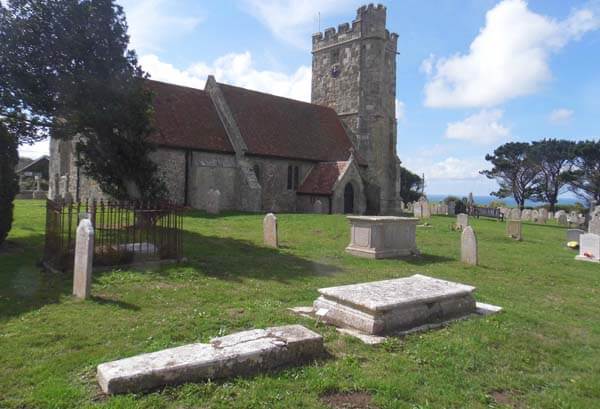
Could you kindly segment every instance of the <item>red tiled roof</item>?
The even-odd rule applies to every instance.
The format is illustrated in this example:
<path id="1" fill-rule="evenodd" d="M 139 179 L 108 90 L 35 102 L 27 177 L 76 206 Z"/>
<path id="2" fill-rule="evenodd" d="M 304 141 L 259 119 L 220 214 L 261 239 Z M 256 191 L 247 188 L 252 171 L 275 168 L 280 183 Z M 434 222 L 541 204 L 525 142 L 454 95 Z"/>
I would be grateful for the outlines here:
<path id="1" fill-rule="evenodd" d="M 349 158 L 352 145 L 344 128 L 335 111 L 330 108 L 223 84 L 219 84 L 247 146 L 250 154 L 320 161 L 344 161 Z"/>
<path id="2" fill-rule="evenodd" d="M 340 175 L 344 173 L 348 167 L 350 162 L 348 161 L 340 161 L 336 162 L 323 162 L 316 165 L 298 189 L 296 193 L 322 195 L 329 195 L 333 193 L 333 188 Z"/>
<path id="3" fill-rule="evenodd" d="M 151 141 L 159 145 L 193 149 L 233 153 L 235 153 L 208 93 L 202 90 L 154 81 L 148 79 L 147 86 L 154 94 L 154 126 L 156 130 L 150 137 Z"/>

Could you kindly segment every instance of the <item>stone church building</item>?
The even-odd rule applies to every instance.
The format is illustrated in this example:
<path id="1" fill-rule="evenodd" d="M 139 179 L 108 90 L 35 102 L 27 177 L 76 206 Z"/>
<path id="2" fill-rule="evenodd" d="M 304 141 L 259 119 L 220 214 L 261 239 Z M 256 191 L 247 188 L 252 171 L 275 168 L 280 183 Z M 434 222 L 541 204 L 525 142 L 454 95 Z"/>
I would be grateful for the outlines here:
<path id="1" fill-rule="evenodd" d="M 355 20 L 312 36 L 312 102 L 307 103 L 219 83 L 210 75 L 203 90 L 148 80 L 148 86 L 154 94 L 154 133 L 150 139 L 159 147 L 152 155 L 168 188 L 171 200 L 197 209 L 206 209 L 209 189 L 220 190 L 220 210 L 300 212 L 394 214 L 400 209 L 400 162 L 396 154 L 396 129 L 395 106 L 397 35 L 386 30 L 386 8 L 380 5 L 359 7 Z M 75 200 L 104 197 L 96 185 L 76 167 L 75 141 L 50 140 L 50 198 L 67 197 Z"/>

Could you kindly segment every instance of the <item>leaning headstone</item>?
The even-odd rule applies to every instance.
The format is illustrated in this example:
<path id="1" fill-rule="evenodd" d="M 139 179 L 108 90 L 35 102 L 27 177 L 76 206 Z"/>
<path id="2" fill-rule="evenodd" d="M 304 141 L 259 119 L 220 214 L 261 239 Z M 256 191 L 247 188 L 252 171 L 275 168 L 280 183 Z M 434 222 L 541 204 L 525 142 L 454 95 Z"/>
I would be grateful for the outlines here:
<path id="1" fill-rule="evenodd" d="M 266 246 L 276 248 L 278 248 L 278 234 L 277 217 L 272 213 L 270 213 L 265 216 L 263 222 L 264 242 Z"/>
<path id="2" fill-rule="evenodd" d="M 568 224 L 567 216 L 566 213 L 561 213 L 558 218 L 558 224 L 563 226 L 567 226 Z"/>
<path id="3" fill-rule="evenodd" d="M 322 355 L 324 351 L 322 336 L 300 325 L 290 325 L 278 327 L 249 330 L 210 340 L 208 344 L 191 344 L 140 355 L 102 364 L 97 367 L 97 380 L 103 392 L 108 394 L 134 393 L 166 386 L 206 380 L 243 376 L 310 361 Z"/>
<path id="4" fill-rule="evenodd" d="M 457 221 L 456 222 L 457 228 L 459 228 L 462 230 L 469 226 L 469 218 L 467 214 L 461 213 L 456 216 Z"/>
<path id="5" fill-rule="evenodd" d="M 588 233 L 590 233 L 600 235 L 600 218 L 594 218 L 590 220 L 588 227 Z"/>
<path id="6" fill-rule="evenodd" d="M 578 260 L 596 262 L 596 263 L 600 262 L 600 235 L 595 234 L 591 233 L 587 233 L 580 236 L 579 254 L 576 258 Z"/>
<path id="7" fill-rule="evenodd" d="M 313 205 L 313 212 L 316 213 L 322 213 L 323 211 L 323 205 L 321 201 L 322 200 L 316 200 L 314 204 Z"/>
<path id="8" fill-rule="evenodd" d="M 476 236 L 472 227 L 468 226 L 463 230 L 461 237 L 461 262 L 471 265 L 478 265 L 478 249 Z"/>
<path id="9" fill-rule="evenodd" d="M 574 241 L 578 243 L 580 242 L 580 236 L 586 232 L 580 229 L 567 229 L 566 236 L 567 243 Z"/>
<path id="10" fill-rule="evenodd" d="M 210 189 L 207 194 L 207 203 L 206 207 L 207 213 L 212 214 L 219 214 L 220 212 L 220 200 L 221 192 L 217 189 Z"/>
<path id="11" fill-rule="evenodd" d="M 523 240 L 522 239 L 522 222 L 519 220 L 509 220 L 507 223 L 507 236 L 519 241 Z"/>
<path id="12" fill-rule="evenodd" d="M 89 298 L 91 290 L 92 270 L 94 251 L 94 229 L 89 218 L 85 218 L 80 221 L 76 233 L 74 268 L 73 291 L 73 295 L 78 298 L 83 299 Z"/>

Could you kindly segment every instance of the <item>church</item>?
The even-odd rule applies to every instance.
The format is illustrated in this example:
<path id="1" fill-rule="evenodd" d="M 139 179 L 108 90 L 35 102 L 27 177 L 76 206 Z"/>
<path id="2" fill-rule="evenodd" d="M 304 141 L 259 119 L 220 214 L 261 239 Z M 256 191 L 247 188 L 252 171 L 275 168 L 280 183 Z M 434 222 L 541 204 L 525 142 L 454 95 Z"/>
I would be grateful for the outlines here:
<path id="1" fill-rule="evenodd" d="M 395 214 L 400 212 L 400 161 L 396 154 L 397 129 L 395 116 L 397 35 L 386 30 L 386 10 L 383 5 L 371 5 L 359 7 L 355 20 L 312 36 L 312 77 L 311 104 L 220 83 L 210 75 L 203 90 L 148 80 L 148 86 L 154 95 L 154 132 L 149 139 L 158 147 L 152 156 L 168 189 L 170 200 L 179 204 L 206 210 L 209 190 L 220 190 L 220 210 L 259 212 L 305 212 L 375 214 Z M 94 182 L 76 167 L 75 141 L 50 140 L 50 182 L 49 197 L 81 200 L 105 197 Z"/>

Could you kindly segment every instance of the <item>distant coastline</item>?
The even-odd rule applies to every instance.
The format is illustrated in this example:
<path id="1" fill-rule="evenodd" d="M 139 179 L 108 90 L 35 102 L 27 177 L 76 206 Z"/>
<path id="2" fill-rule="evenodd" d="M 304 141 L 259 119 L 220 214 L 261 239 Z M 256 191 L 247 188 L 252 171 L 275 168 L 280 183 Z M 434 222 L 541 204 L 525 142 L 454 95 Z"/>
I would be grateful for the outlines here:
<path id="1" fill-rule="evenodd" d="M 506 198 L 500 199 L 496 197 L 492 196 L 482 196 L 474 195 L 474 200 L 477 205 L 487 205 L 494 200 L 500 200 L 504 202 L 509 206 L 516 206 L 516 201 L 512 198 Z M 573 205 L 577 202 L 584 204 L 582 200 L 577 198 L 567 197 L 559 198 L 558 205 Z M 431 194 L 427 196 L 430 202 L 438 202 L 450 195 L 446 194 Z M 525 204 L 526 207 L 536 207 L 540 206 L 544 204 L 544 202 L 538 202 L 527 200 Z M 458 195 L 452 195 L 457 196 L 462 198 L 464 196 Z"/>

